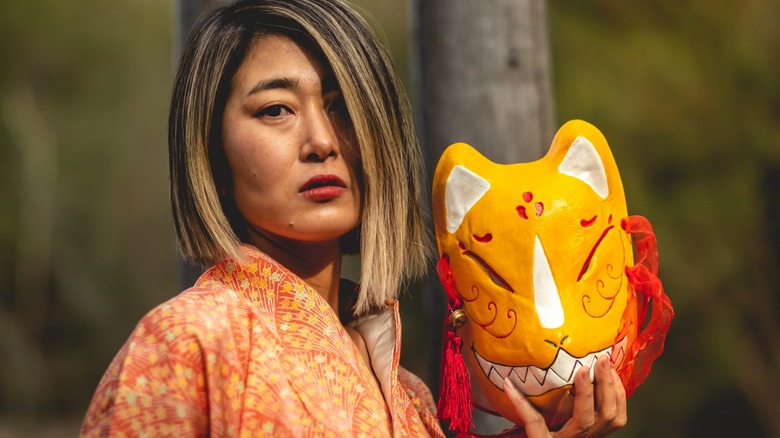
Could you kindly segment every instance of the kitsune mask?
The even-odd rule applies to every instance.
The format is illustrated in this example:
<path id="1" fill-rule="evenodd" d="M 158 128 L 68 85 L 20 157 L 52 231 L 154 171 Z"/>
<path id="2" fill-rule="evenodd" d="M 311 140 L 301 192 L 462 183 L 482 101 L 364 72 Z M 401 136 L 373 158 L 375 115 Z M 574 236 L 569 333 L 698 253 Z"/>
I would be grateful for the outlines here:
<path id="1" fill-rule="evenodd" d="M 470 146 L 462 143 L 451 145 L 441 156 L 433 178 L 433 214 L 442 271 L 465 311 L 467 321 L 457 331 L 470 373 L 487 399 L 476 402 L 484 408 L 502 413 L 514 410 L 502 390 L 503 379 L 508 378 L 538 407 L 551 427 L 562 424 L 571 415 L 573 373 L 582 365 L 591 366 L 600 355 L 611 355 L 613 369 L 621 369 L 626 352 L 637 336 L 637 304 L 628 307 L 630 294 L 626 268 L 634 265 L 631 237 L 624 229 L 628 216 L 623 187 L 614 158 L 601 131 L 584 121 L 569 121 L 558 131 L 546 156 L 536 162 L 501 165 L 489 161 Z"/>

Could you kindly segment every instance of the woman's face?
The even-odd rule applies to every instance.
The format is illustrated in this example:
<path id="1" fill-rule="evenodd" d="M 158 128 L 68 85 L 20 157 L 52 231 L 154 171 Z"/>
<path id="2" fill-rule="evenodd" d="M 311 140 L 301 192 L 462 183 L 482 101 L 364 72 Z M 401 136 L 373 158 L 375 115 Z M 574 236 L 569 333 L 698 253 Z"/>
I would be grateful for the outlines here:
<path id="1" fill-rule="evenodd" d="M 359 166 L 354 136 L 341 92 L 331 70 L 305 48 L 285 36 L 273 34 L 255 39 L 235 76 L 223 117 L 223 145 L 232 175 L 232 195 L 236 205 L 250 228 L 275 242 L 282 240 L 314 242 L 332 241 L 359 225 L 361 206 L 361 185 L 357 176 Z"/>

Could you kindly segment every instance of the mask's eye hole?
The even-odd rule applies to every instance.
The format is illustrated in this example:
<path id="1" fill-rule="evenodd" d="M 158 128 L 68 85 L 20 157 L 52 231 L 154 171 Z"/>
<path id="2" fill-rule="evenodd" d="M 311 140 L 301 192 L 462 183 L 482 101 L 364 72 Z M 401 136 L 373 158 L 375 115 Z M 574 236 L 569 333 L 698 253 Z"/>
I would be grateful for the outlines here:
<path id="1" fill-rule="evenodd" d="M 588 257 L 585 262 L 583 266 L 579 275 L 578 276 L 578 280 L 580 280 L 585 273 L 586 273 L 589 268 L 591 257 Z"/>
<path id="2" fill-rule="evenodd" d="M 614 226 L 610 225 L 604 230 L 590 251 L 584 263 L 578 276 L 577 281 L 581 280 L 583 276 L 588 270 L 595 253 L 597 249 L 607 234 Z"/>
<path id="3" fill-rule="evenodd" d="M 510 285 L 489 265 L 480 257 L 470 251 L 467 251 L 463 254 L 475 261 L 480 268 L 484 270 L 494 284 L 510 292 L 514 293 L 514 292 Z"/>

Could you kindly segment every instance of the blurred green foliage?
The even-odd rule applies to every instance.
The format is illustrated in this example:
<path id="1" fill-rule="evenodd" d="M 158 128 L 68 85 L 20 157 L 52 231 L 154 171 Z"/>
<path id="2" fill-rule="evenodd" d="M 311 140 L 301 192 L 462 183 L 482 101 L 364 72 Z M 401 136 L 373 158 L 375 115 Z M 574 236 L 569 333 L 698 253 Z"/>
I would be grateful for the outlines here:
<path id="1" fill-rule="evenodd" d="M 621 169 L 631 214 L 645 215 L 653 223 L 659 243 L 660 275 L 676 309 L 665 352 L 629 404 L 630 420 L 624 436 L 780 436 L 778 418 L 780 383 L 777 373 L 780 368 L 780 300 L 778 296 L 780 257 L 780 68 L 780 4 L 777 0 L 695 1 L 614 2 L 602 0 L 587 2 L 549 2 L 549 25 L 553 58 L 554 83 L 559 121 L 582 117 L 603 130 Z"/>
<path id="2" fill-rule="evenodd" d="M 167 204 L 166 117 L 172 70 L 172 3 L 153 0 L 108 3 L 96 0 L 65 2 L 47 0 L 38 2 L 6 1 L 0 5 L 0 130 L 0 327 L 0 411 L 3 417 L 19 421 L 82 415 L 102 372 L 141 315 L 153 305 L 176 293 L 176 262 Z"/>
<path id="3" fill-rule="evenodd" d="M 555 97 L 559 122 L 579 117 L 597 125 L 608 138 L 622 173 L 631 212 L 651 219 L 659 241 L 662 280 L 677 312 L 664 354 L 629 403 L 629 426 L 616 436 L 780 436 L 779 420 L 780 314 L 780 93 L 780 4 L 779 0 L 618 2 L 602 0 L 576 2 L 548 1 Z M 72 418 L 77 425 L 104 369 L 143 313 L 178 292 L 177 264 L 167 202 L 166 114 L 174 62 L 173 2 L 169 0 L 30 2 L 16 0 L 0 3 L 0 188 L 0 435 L 10 430 L 1 424 Z M 358 3 L 374 16 L 405 78 L 408 74 L 407 5 L 365 0 Z M 411 311 L 405 313 L 405 364 L 424 375 L 425 361 L 418 333 L 432 327 Z M 405 306 L 420 309 L 420 296 L 404 297 Z"/>

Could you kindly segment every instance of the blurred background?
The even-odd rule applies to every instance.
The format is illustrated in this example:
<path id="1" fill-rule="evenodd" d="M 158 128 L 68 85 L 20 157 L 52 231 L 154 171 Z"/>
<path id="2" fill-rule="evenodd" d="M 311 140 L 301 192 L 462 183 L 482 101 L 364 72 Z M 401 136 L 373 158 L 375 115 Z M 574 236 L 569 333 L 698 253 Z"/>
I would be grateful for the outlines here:
<path id="1" fill-rule="evenodd" d="M 643 215 L 652 221 L 659 243 L 661 278 L 676 310 L 664 353 L 629 402 L 629 424 L 614 437 L 780 436 L 780 154 L 780 0 L 615 2 L 604 0 L 573 2 L 555 0 L 547 3 L 557 125 L 575 117 L 590 121 L 605 133 L 621 170 L 631 214 Z M 179 274 L 167 196 L 167 108 L 175 60 L 175 5 L 173 0 L 75 0 L 70 2 L 5 0 L 0 5 L 0 436 L 78 436 L 78 426 L 102 373 L 143 313 L 179 292 Z M 363 0 L 356 2 L 375 18 L 407 83 L 410 78 L 408 5 L 400 1 Z M 403 297 L 405 334 L 441 327 L 421 319 L 422 291 L 415 288 Z M 429 352 L 415 336 L 406 336 L 402 362 L 430 382 Z"/>

